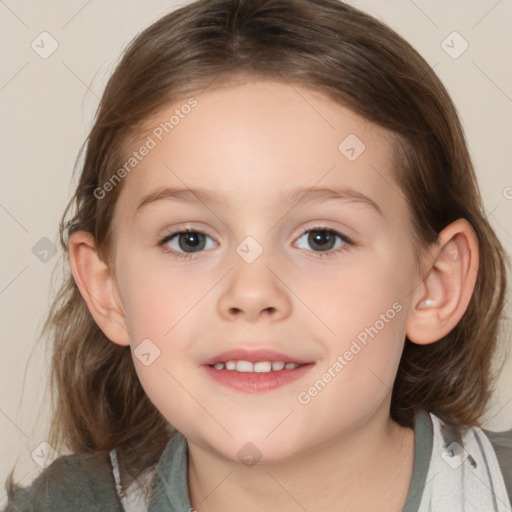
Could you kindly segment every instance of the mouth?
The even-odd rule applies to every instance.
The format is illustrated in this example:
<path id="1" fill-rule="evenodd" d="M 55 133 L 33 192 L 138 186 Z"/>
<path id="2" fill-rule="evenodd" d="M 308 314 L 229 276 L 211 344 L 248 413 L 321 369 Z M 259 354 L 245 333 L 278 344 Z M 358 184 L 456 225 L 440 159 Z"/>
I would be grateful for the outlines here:
<path id="1" fill-rule="evenodd" d="M 224 370 L 248 373 L 262 373 L 279 372 L 285 370 L 295 369 L 310 363 L 299 364 L 294 362 L 274 361 L 261 361 L 253 362 L 245 360 L 231 360 L 224 362 L 219 362 L 212 365 L 207 365 L 216 370 Z"/>
<path id="2" fill-rule="evenodd" d="M 216 356 L 206 361 L 202 365 L 209 377 L 218 383 L 236 390 L 248 393 L 255 393 L 275 389 L 291 382 L 301 377 L 314 366 L 314 362 L 301 360 L 273 350 L 259 350 L 255 351 L 239 350 L 234 350 Z"/>

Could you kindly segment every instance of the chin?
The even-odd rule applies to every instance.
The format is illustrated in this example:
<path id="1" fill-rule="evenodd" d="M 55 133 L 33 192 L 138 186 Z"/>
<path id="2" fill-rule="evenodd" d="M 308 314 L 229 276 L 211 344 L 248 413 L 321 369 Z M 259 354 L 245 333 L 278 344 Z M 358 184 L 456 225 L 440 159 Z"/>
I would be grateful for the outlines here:
<path id="1" fill-rule="evenodd" d="M 256 464 L 274 464 L 288 461 L 297 456 L 303 448 L 304 444 L 290 438 L 287 432 L 283 431 L 280 436 L 276 431 L 266 438 L 268 434 L 267 430 L 255 431 L 253 428 L 244 435 L 239 435 L 234 438 L 226 438 L 222 446 L 219 446 L 219 436 L 208 442 L 210 448 L 224 458 L 234 462 L 241 463 L 248 466 Z"/>

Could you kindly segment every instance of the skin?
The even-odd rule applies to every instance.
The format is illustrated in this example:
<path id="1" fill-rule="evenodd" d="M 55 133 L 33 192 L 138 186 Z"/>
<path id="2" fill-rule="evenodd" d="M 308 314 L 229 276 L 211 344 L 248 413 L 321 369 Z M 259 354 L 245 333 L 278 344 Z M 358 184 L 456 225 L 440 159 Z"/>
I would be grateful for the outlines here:
<path id="1" fill-rule="evenodd" d="M 112 270 L 95 257 L 94 244 L 86 234 L 73 234 L 70 256 L 74 275 L 96 321 L 113 342 L 135 348 L 147 338 L 161 353 L 148 367 L 134 356 L 135 369 L 147 394 L 166 419 L 187 437 L 189 448 L 189 486 L 192 506 L 201 511 L 234 510 L 375 510 L 395 512 L 405 505 L 413 465 L 415 432 L 392 421 L 389 411 L 392 388 L 406 335 L 418 343 L 432 343 L 451 330 L 463 314 L 473 290 L 477 267 L 477 243 L 469 224 L 458 220 L 443 231 L 439 242 L 419 263 L 412 249 L 412 224 L 408 206 L 393 175 L 392 135 L 315 90 L 274 81 L 260 80 L 223 86 L 195 95 L 198 105 L 125 177 L 114 215 L 115 250 Z M 271 391 L 250 394 L 224 387 L 211 379 L 200 365 L 207 359 L 226 350 L 238 348 L 271 348 L 315 364 L 304 377 Z M 308 390 L 366 328 L 374 325 L 395 303 L 400 309 L 324 388 L 305 405 L 297 396 Z M 370 198 L 378 208 L 350 199 L 284 204 L 283 191 L 303 187 L 350 188 Z M 163 186 L 211 189 L 226 196 L 226 203 L 183 202 L 164 198 L 136 209 L 145 197 Z M 205 234 L 205 248 L 182 259 L 168 250 L 181 251 L 177 237 L 160 246 L 163 237 L 188 227 Z M 333 229 L 354 243 L 337 238 L 331 257 L 323 257 L 302 232 L 311 229 Z M 349 134 L 356 134 L 366 149 L 352 162 L 337 148 Z M 235 250 L 250 235 L 264 251 L 250 264 Z M 238 453 L 248 442 L 256 447 L 261 457 L 253 467 L 241 464 Z M 147 122 L 150 128 L 169 118 L 186 100 L 172 105 Z"/>

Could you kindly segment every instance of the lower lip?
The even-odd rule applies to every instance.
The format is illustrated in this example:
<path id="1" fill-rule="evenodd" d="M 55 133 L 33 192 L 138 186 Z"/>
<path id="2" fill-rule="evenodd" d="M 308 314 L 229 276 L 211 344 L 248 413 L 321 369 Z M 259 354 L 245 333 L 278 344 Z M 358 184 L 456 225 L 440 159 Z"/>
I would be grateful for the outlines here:
<path id="1" fill-rule="evenodd" d="M 244 372 L 240 372 L 233 370 L 218 370 L 207 365 L 203 366 L 210 377 L 220 383 L 233 389 L 249 393 L 257 393 L 272 390 L 285 385 L 301 377 L 309 371 L 314 363 L 309 363 L 294 369 L 286 369 L 264 373 Z"/>

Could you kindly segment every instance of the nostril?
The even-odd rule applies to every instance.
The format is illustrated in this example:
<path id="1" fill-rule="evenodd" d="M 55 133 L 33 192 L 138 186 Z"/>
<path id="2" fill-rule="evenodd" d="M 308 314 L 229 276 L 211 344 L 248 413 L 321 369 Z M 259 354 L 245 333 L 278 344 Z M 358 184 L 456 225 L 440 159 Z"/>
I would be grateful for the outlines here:
<path id="1" fill-rule="evenodd" d="M 242 311 L 242 309 L 234 307 L 232 307 L 229 309 L 229 313 L 233 315 L 236 314 L 240 314 Z M 262 310 L 264 313 L 273 314 L 277 311 L 275 307 L 268 307 Z"/>

